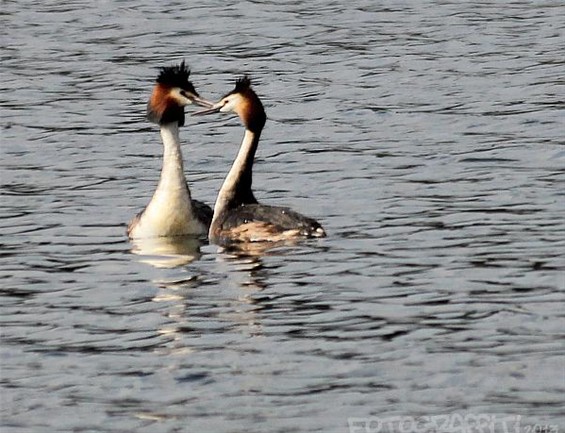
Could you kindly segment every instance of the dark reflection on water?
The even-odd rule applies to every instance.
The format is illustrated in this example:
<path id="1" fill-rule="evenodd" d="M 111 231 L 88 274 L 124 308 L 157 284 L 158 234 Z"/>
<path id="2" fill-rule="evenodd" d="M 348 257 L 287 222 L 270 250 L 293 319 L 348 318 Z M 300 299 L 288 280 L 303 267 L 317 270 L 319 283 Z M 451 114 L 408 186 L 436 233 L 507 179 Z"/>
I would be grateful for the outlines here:
<path id="1" fill-rule="evenodd" d="M 522 425 L 562 425 L 563 383 L 564 196 L 563 101 L 562 81 L 565 14 L 561 3 L 495 2 L 261 2 L 209 1 L 196 5 L 173 2 L 29 2 L 3 2 L 6 33 L 2 50 L 0 258 L 0 336 L 1 431 L 6 432 L 155 432 L 194 431 L 227 432 L 348 431 L 348 418 L 472 414 L 520 415 Z M 129 244 L 124 225 L 149 199 L 157 183 L 162 149 L 157 130 L 144 119 L 145 105 L 157 68 L 184 58 L 193 66 L 192 81 L 203 96 L 214 100 L 232 87 L 235 74 L 251 73 L 269 114 L 255 169 L 255 187 L 259 200 L 291 207 L 320 220 L 331 236 L 325 239 L 261 250 L 229 251 L 188 239 L 176 242 Z M 180 134 L 193 196 L 211 204 L 236 151 L 242 132 L 235 118 L 221 117 L 211 123 L 190 117 Z"/>

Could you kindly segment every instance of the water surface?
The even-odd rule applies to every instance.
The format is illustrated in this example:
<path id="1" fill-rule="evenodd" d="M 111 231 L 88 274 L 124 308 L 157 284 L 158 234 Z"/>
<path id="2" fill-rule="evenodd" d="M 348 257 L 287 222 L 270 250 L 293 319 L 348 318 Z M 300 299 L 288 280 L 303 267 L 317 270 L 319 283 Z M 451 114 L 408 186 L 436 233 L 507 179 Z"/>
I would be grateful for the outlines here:
<path id="1" fill-rule="evenodd" d="M 195 6 L 181 2 L 30 2 L 3 2 L 1 129 L 1 353 L 1 432 L 348 432 L 348 418 L 385 419 L 453 414 L 520 416 L 522 426 L 563 424 L 564 366 L 563 348 L 564 230 L 563 64 L 565 11 L 560 1 L 433 2 L 311 1 L 258 2 L 208 1 Z M 231 89 L 236 76 L 249 72 L 270 116 L 257 157 L 254 182 L 257 197 L 265 203 L 286 205 L 323 222 L 328 238 L 248 256 L 225 253 L 210 245 L 186 245 L 181 258 L 134 254 L 124 232 L 127 221 L 147 203 L 157 183 L 162 151 L 157 129 L 144 119 L 145 104 L 158 68 L 184 59 L 193 67 L 192 80 L 202 96 L 213 100 Z M 213 118 L 189 118 L 181 134 L 192 195 L 211 204 L 237 150 L 242 131 L 237 118 L 220 116 Z"/>

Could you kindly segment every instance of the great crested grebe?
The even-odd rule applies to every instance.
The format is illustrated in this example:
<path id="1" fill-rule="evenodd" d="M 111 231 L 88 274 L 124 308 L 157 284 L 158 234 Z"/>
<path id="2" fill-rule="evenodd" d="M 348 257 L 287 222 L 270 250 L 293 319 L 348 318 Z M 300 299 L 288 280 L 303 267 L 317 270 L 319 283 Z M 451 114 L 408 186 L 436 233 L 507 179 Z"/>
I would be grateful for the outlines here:
<path id="1" fill-rule="evenodd" d="M 194 103 L 206 107 L 212 107 L 212 103 L 200 98 L 189 78 L 190 71 L 183 60 L 180 65 L 162 68 L 158 76 L 151 96 L 147 105 L 147 119 L 160 125 L 160 132 L 164 148 L 163 163 L 158 186 L 151 200 L 144 210 L 132 219 L 127 228 L 127 233 L 130 238 L 142 238 L 193 235 L 198 236 L 207 234 L 213 212 L 208 205 L 192 199 L 184 173 L 183 161 L 179 136 L 179 127 L 185 124 L 184 106 Z"/>
<path id="2" fill-rule="evenodd" d="M 275 242 L 300 238 L 323 237 L 327 234 L 319 223 L 288 208 L 264 205 L 258 203 L 252 191 L 252 171 L 254 158 L 262 130 L 266 121 L 266 115 L 261 101 L 251 87 L 251 80 L 246 76 L 236 81 L 235 89 L 226 95 L 210 108 L 194 113 L 194 115 L 208 114 L 216 112 L 233 112 L 237 114 L 245 127 L 245 133 L 237 156 L 219 192 L 215 203 L 213 217 L 208 235 L 211 242 L 219 244 L 229 244 L 235 242 Z"/>

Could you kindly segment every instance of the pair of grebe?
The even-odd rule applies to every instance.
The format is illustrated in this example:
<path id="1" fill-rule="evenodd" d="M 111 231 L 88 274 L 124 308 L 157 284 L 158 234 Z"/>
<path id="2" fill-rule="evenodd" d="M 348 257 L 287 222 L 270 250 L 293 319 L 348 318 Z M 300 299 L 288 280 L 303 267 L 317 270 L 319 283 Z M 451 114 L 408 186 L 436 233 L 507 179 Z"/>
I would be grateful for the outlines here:
<path id="1" fill-rule="evenodd" d="M 208 235 L 210 241 L 221 245 L 254 242 L 275 242 L 302 238 L 325 237 L 325 231 L 317 221 L 286 208 L 259 204 L 252 191 L 252 171 L 255 154 L 261 133 L 266 121 L 266 116 L 262 103 L 252 88 L 248 77 L 238 79 L 234 89 L 214 104 L 200 97 L 189 79 L 190 72 L 183 61 L 180 65 L 161 69 L 147 107 L 148 120 L 159 124 L 164 148 L 163 166 L 158 186 L 148 206 L 130 222 L 127 232 L 130 238 L 166 237 L 190 235 L 195 236 Z M 185 120 L 184 107 L 190 104 L 197 104 L 206 108 L 194 114 L 199 115 L 221 112 L 233 112 L 237 114 L 245 127 L 245 133 L 237 156 L 221 187 L 213 210 L 205 204 L 192 199 L 185 177 L 179 135 L 179 126 L 183 126 Z"/>

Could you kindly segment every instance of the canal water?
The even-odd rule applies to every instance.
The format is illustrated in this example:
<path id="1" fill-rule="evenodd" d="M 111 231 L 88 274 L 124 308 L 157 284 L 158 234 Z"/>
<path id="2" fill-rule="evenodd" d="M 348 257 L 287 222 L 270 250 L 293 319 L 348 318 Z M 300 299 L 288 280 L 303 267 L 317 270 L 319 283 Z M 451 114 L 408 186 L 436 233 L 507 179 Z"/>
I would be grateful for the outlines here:
<path id="1" fill-rule="evenodd" d="M 564 405 L 565 176 L 564 99 L 565 9 L 561 1 L 252 1 L 44 1 L 2 2 L 0 276 L 1 285 L 0 406 L 2 433 L 69 432 L 470 432 L 480 420 L 483 431 L 547 432 L 565 428 Z M 242 254 L 188 242 L 180 249 L 130 244 L 124 226 L 149 200 L 158 180 L 162 148 L 157 128 L 145 120 L 145 105 L 159 68 L 185 60 L 192 66 L 191 79 L 202 96 L 214 100 L 233 88 L 234 78 L 249 73 L 269 115 L 255 164 L 254 189 L 262 203 L 285 205 L 321 221 L 328 233 L 328 238 Z M 244 132 L 236 117 L 188 118 L 181 132 L 186 170 L 193 196 L 212 205 Z"/>

